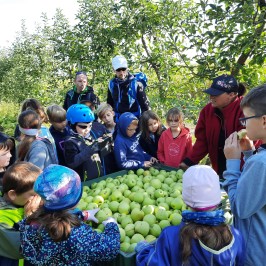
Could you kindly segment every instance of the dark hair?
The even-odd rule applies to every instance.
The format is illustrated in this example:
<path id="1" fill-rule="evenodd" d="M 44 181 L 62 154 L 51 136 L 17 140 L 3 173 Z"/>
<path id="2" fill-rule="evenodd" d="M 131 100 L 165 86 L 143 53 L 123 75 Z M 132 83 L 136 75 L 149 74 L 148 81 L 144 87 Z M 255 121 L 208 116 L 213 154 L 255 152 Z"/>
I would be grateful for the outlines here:
<path id="1" fill-rule="evenodd" d="M 30 190 L 33 188 L 33 185 L 38 176 L 41 174 L 41 169 L 33 164 L 29 162 L 17 162 L 10 166 L 6 171 L 3 177 L 3 189 L 2 187 L 3 194 L 8 193 L 8 191 L 13 190 L 17 193 L 15 194 L 21 194 Z"/>
<path id="2" fill-rule="evenodd" d="M 87 78 L 87 73 L 84 71 L 79 71 L 75 73 L 75 81 L 79 75 L 85 75 Z"/>
<path id="3" fill-rule="evenodd" d="M 219 250 L 231 243 L 233 237 L 231 232 L 229 228 L 226 224 L 222 224 L 217 226 L 204 225 L 193 223 L 189 223 L 182 228 L 180 232 L 181 253 L 182 261 L 185 265 L 189 265 L 189 258 L 192 252 L 192 240 L 199 240 L 205 245 L 210 248 L 214 250 Z"/>
<path id="4" fill-rule="evenodd" d="M 247 89 L 245 84 L 243 83 L 238 83 L 238 93 L 237 91 L 238 96 L 243 96 L 246 92 Z"/>
<path id="5" fill-rule="evenodd" d="M 172 108 L 167 112 L 166 117 L 167 122 L 172 118 L 177 118 L 180 124 L 181 127 L 183 124 L 183 113 L 176 107 L 174 107 Z"/>
<path id="6" fill-rule="evenodd" d="M 47 231 L 52 240 L 56 242 L 67 240 L 71 232 L 71 228 L 74 227 L 80 226 L 81 222 L 81 220 L 76 215 L 72 214 L 66 210 L 51 212 L 47 213 L 42 206 L 37 211 L 27 218 L 27 224 L 36 223 Z"/>
<path id="7" fill-rule="evenodd" d="M 245 108 L 243 107 L 248 107 L 252 109 L 255 113 L 257 115 L 265 115 L 266 113 L 266 83 L 264 84 L 263 84 L 250 90 L 247 94 L 242 100 L 240 104 L 241 109 Z"/>
<path id="8" fill-rule="evenodd" d="M 65 121 L 66 119 L 66 112 L 64 108 L 56 104 L 54 104 L 47 107 L 47 114 L 50 121 L 51 122 L 55 122 L 60 123 Z"/>
<path id="9" fill-rule="evenodd" d="M 160 136 L 163 130 L 161 121 L 159 117 L 156 113 L 151 110 L 146 110 L 148 111 L 143 112 L 140 118 L 140 126 L 141 134 L 144 138 L 144 139 L 148 140 L 150 137 L 150 133 L 148 127 L 148 123 L 149 119 L 155 120 L 158 121 L 158 128 L 156 132 L 156 135 Z"/>
<path id="10" fill-rule="evenodd" d="M 35 111 L 31 110 L 26 110 L 21 113 L 18 118 L 18 123 L 21 128 L 32 129 L 40 129 L 40 118 L 38 114 Z M 18 156 L 17 161 L 23 161 L 26 155 L 29 150 L 32 143 L 36 138 L 36 136 L 31 136 L 25 135 L 25 137 L 21 141 L 18 146 Z"/>
<path id="11" fill-rule="evenodd" d="M 41 121 L 45 122 L 46 124 L 48 121 L 47 115 L 45 111 L 45 110 L 39 101 L 33 98 L 28 98 L 30 99 L 26 99 L 22 104 L 21 111 L 22 112 L 26 110 L 32 110 L 36 112 L 40 117 Z"/>

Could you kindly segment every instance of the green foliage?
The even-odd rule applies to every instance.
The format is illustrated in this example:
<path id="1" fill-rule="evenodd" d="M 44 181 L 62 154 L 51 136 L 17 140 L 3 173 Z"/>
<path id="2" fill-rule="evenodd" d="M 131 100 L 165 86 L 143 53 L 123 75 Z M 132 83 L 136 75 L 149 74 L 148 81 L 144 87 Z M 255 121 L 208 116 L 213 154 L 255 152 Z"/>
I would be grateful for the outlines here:
<path id="1" fill-rule="evenodd" d="M 17 118 L 19 107 L 18 105 L 13 103 L 8 102 L 0 102 L 0 125 L 1 131 L 11 136 L 13 136 L 16 124 L 17 124 Z"/>

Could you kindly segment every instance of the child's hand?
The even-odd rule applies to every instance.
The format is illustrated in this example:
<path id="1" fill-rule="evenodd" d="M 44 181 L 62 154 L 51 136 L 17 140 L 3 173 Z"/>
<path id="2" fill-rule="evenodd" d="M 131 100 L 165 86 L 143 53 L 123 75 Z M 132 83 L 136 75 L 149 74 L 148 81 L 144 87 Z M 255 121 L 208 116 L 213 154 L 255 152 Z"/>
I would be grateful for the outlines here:
<path id="1" fill-rule="evenodd" d="M 183 162 L 181 162 L 179 166 L 179 168 L 185 171 L 186 170 L 190 167 Z"/>
<path id="2" fill-rule="evenodd" d="M 150 161 L 144 161 L 144 167 L 147 168 L 151 167 L 153 163 Z"/>
<path id="3" fill-rule="evenodd" d="M 102 223 L 105 227 L 107 224 L 112 222 L 117 224 L 117 222 L 113 217 L 109 217 L 104 221 Z"/>
<path id="4" fill-rule="evenodd" d="M 97 208 L 96 209 L 88 210 L 86 210 L 82 212 L 84 219 L 84 221 L 92 221 L 96 223 L 98 223 L 98 219 L 95 216 L 95 214 L 101 209 Z"/>
<path id="5" fill-rule="evenodd" d="M 153 164 L 158 162 L 158 160 L 154 157 L 153 156 L 150 160 L 151 163 Z"/>
<path id="6" fill-rule="evenodd" d="M 240 139 L 239 142 L 240 146 L 242 151 L 246 151 L 250 150 L 255 149 L 253 142 L 253 141 L 250 140 L 247 136 L 246 134 L 245 136 Z"/>
<path id="7" fill-rule="evenodd" d="M 26 217 L 29 216 L 39 208 L 43 203 L 41 197 L 38 195 L 33 196 L 29 201 L 28 199 L 28 201 L 24 206 L 24 212 Z"/>
<path id="8" fill-rule="evenodd" d="M 237 132 L 233 132 L 225 141 L 224 152 L 226 159 L 240 159 L 241 157 L 241 148 L 239 144 L 239 142 L 237 136 Z"/>

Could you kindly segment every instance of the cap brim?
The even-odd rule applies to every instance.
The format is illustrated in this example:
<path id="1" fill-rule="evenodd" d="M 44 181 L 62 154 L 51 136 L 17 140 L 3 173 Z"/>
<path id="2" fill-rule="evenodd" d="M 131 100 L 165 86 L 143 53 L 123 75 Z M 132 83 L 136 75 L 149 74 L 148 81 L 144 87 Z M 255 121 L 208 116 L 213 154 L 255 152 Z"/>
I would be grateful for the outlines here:
<path id="1" fill-rule="evenodd" d="M 212 88 L 210 88 L 205 90 L 204 91 L 204 92 L 210 95 L 217 96 L 222 94 L 226 92 L 224 91 Z"/>

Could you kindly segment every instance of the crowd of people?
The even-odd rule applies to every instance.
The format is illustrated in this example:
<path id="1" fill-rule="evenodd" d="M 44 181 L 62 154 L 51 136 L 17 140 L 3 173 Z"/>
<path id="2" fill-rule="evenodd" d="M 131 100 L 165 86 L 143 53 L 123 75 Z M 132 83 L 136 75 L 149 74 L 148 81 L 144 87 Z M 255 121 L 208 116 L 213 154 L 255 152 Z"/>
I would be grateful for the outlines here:
<path id="1" fill-rule="evenodd" d="M 13 137 L 0 133 L 0 185 L 2 195 L 0 199 L 0 265 L 18 265 L 18 259 L 25 258 L 24 265 L 89 265 L 94 262 L 114 259 L 119 252 L 120 236 L 118 225 L 112 217 L 103 222 L 105 228 L 102 234 L 95 231 L 84 221 L 90 220 L 98 222 L 94 215 L 99 209 L 82 212 L 76 208 L 82 193 L 82 182 L 100 177 L 123 169 L 128 170 L 150 167 L 156 163 L 185 170 L 183 178 L 183 200 L 191 210 L 182 212 L 183 222 L 178 226 L 167 227 L 154 243 L 140 242 L 136 248 L 138 265 L 264 265 L 263 255 L 266 244 L 263 237 L 266 232 L 266 205 L 264 179 L 266 180 L 265 150 L 266 146 L 266 84 L 253 88 L 245 96 L 246 88 L 232 76 L 224 74 L 215 78 L 210 87 L 203 92 L 210 96 L 210 101 L 200 112 L 195 131 L 195 142 L 193 143 L 190 131 L 185 125 L 182 112 L 175 106 L 169 109 L 165 117 L 166 125 L 163 125 L 162 120 L 151 108 L 145 89 L 146 84 L 145 75 L 129 73 L 127 59 L 119 54 L 111 60 L 115 76 L 109 83 L 106 102 L 101 103 L 93 88 L 89 86 L 86 72 L 77 72 L 74 81 L 74 87 L 66 93 L 63 106 L 52 104 L 45 109 L 37 99 L 27 99 L 23 102 Z M 234 221 L 233 225 L 226 225 L 223 211 L 219 209 L 221 198 L 221 185 L 228 194 Z M 211 166 L 200 165 L 201 160 L 209 155 Z M 246 128 L 246 135 L 240 140 L 236 132 Z"/>

